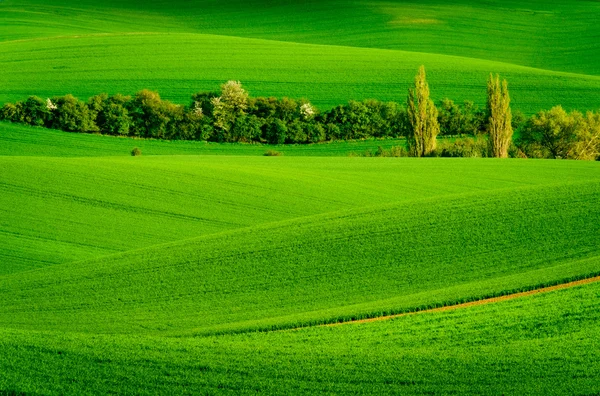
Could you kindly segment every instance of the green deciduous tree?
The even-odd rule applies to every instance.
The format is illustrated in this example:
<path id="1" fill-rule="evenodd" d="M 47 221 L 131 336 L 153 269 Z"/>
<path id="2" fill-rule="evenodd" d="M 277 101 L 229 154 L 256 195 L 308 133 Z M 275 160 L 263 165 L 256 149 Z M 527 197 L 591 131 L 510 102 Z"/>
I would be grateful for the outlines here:
<path id="1" fill-rule="evenodd" d="M 588 112 L 585 116 L 575 110 L 568 114 L 561 106 L 556 106 L 548 111 L 541 111 L 530 118 L 527 124 L 523 129 L 519 143 L 529 157 L 564 159 L 577 159 L 592 160 L 600 156 L 600 113 Z"/>
<path id="2" fill-rule="evenodd" d="M 213 108 L 214 125 L 218 131 L 219 140 L 226 141 L 234 141 L 231 135 L 232 129 L 237 119 L 245 116 L 248 108 L 248 93 L 242 87 L 240 81 L 229 81 L 221 86 L 221 95 L 211 100 Z"/>
<path id="3" fill-rule="evenodd" d="M 438 120 L 438 111 L 430 97 L 430 91 L 426 78 L 425 67 L 421 66 L 418 73 L 415 78 L 414 87 L 410 89 L 407 102 L 408 106 L 408 116 L 411 127 L 408 132 L 407 141 L 410 154 L 418 157 L 430 155 L 436 149 L 436 138 L 440 131 Z"/>
<path id="4" fill-rule="evenodd" d="M 508 150 L 512 141 L 513 130 L 512 125 L 512 115 L 510 105 L 510 99 L 508 91 L 508 85 L 506 79 L 501 82 L 498 74 L 495 78 L 490 74 L 487 86 L 487 92 L 488 96 L 487 103 L 488 125 L 487 128 L 489 135 L 488 143 L 491 156 L 499 158 L 508 158 Z"/>

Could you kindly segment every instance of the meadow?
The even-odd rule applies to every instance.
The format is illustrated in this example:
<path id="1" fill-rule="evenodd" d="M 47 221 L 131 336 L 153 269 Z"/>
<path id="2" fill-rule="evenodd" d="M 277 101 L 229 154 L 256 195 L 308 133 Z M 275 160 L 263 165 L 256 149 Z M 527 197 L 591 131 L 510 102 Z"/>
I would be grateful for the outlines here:
<path id="1" fill-rule="evenodd" d="M 283 394 L 471 394 L 490 395 L 499 393 L 525 395 L 596 394 L 599 390 L 597 380 L 600 373 L 597 324 L 600 319 L 597 304 L 600 288 L 598 283 L 527 298 L 436 314 L 426 313 L 366 324 L 311 328 L 265 333 L 246 333 L 191 338 L 65 333 L 0 329 L 0 365 L 4 374 L 0 378 L 0 388 L 7 394 L 108 394 Z"/>
<path id="2" fill-rule="evenodd" d="M 0 395 L 183 394 L 496 394 L 519 395 L 600 394 L 599 320 L 600 276 L 600 162 L 475 158 L 379 158 L 360 156 L 365 152 L 406 146 L 403 139 L 340 141 L 298 145 L 279 145 L 157 140 L 66 132 L 0 122 Z M 440 1 L 318 0 L 287 2 L 276 0 L 190 1 L 79 1 L 0 0 L 0 102 L 72 93 L 82 99 L 101 92 L 130 94 L 150 88 L 176 103 L 189 104 L 192 93 L 216 89 L 226 80 L 241 80 L 253 96 L 305 98 L 323 109 L 366 98 L 404 102 L 418 65 L 426 65 L 433 98 L 485 102 L 486 79 L 492 71 L 509 80 L 513 108 L 529 114 L 560 104 L 567 109 L 598 110 L 600 104 L 599 2 L 589 1 Z M 574 281 L 594 280 L 582 285 L 491 303 L 487 299 Z M 396 318 L 359 323 L 359 319 L 381 318 L 404 313 Z M 473 300 L 483 304 L 459 308 L 452 306 Z M 282 156 L 264 156 L 271 149 Z M 143 155 L 130 155 L 135 146 Z"/>
<path id="3" fill-rule="evenodd" d="M 485 99 L 485 81 L 490 72 L 500 73 L 510 82 L 514 106 L 528 114 L 560 104 L 569 109 L 596 110 L 600 105 L 597 93 L 600 86 L 596 25 L 590 22 L 596 15 L 598 4 L 584 1 L 546 4 L 531 0 L 528 9 L 512 9 L 503 2 L 490 2 L 476 6 L 467 1 L 441 8 L 426 4 L 377 2 L 345 4 L 335 0 L 283 5 L 270 2 L 233 2 L 226 5 L 208 1 L 180 4 L 147 2 L 144 11 L 135 8 L 135 3 L 85 2 L 74 8 L 71 4 L 30 2 L 28 11 L 8 0 L 0 4 L 5 24 L 0 31 L 0 77 L 4 81 L 0 102 L 21 100 L 30 95 L 49 97 L 69 93 L 84 99 L 100 92 L 131 94 L 145 88 L 159 91 L 165 98 L 185 104 L 194 92 L 218 89 L 220 82 L 240 79 L 253 95 L 304 98 L 325 109 L 352 99 L 375 98 L 381 100 L 403 102 L 416 69 L 422 64 L 427 65 L 433 96 L 436 100 L 448 97 L 456 101 L 471 100 L 481 105 Z M 50 19 L 53 23 L 42 23 L 39 18 Z"/>

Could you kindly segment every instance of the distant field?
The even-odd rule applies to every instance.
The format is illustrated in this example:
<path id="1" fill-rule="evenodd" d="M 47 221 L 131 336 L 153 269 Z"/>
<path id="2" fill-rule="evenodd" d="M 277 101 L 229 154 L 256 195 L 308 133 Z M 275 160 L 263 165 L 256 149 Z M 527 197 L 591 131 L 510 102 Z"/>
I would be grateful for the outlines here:
<path id="1" fill-rule="evenodd" d="M 600 6 L 596 1 L 576 0 L 562 0 L 549 2 L 538 0 L 516 1 L 488 1 L 460 0 L 445 4 L 435 0 L 415 1 L 362 0 L 351 2 L 339 0 L 312 0 L 301 2 L 258 0 L 245 1 L 237 0 L 224 2 L 212 0 L 189 1 L 177 0 L 169 2 L 151 0 L 144 2 L 143 7 L 135 0 L 80 1 L 76 4 L 63 0 L 53 2 L 4 0 L 0 5 L 0 14 L 3 22 L 0 37 L 4 41 L 19 39 L 121 32 L 201 33 L 315 44 L 329 44 L 354 47 L 379 48 L 459 56 L 499 61 L 538 68 L 600 75 L 600 44 L 597 39 L 600 29 L 597 22 Z"/>
<path id="2" fill-rule="evenodd" d="M 526 6 L 494 1 L 479 5 L 469 1 L 443 6 L 426 3 L 360 2 L 350 4 L 333 0 L 286 4 L 260 1 L 223 3 L 208 1 L 180 4 L 147 1 L 143 11 L 130 2 L 84 2 L 75 7 L 71 4 L 30 2 L 28 6 L 10 0 L 0 3 L 4 23 L 0 31 L 0 78 L 4 81 L 0 102 L 13 101 L 35 94 L 47 97 L 69 93 L 84 98 L 102 92 L 131 94 L 143 88 L 158 90 L 164 97 L 180 103 L 187 103 L 191 94 L 201 90 L 213 90 L 226 80 L 241 80 L 253 95 L 306 97 L 324 109 L 354 99 L 373 98 L 403 102 L 418 65 L 424 64 L 428 67 L 433 97 L 484 103 L 486 78 L 490 72 L 500 73 L 509 80 L 515 107 L 527 113 L 557 105 L 584 110 L 599 109 L 600 70 L 597 17 L 600 13 L 598 4 L 588 1 L 544 3 L 532 0 Z"/>

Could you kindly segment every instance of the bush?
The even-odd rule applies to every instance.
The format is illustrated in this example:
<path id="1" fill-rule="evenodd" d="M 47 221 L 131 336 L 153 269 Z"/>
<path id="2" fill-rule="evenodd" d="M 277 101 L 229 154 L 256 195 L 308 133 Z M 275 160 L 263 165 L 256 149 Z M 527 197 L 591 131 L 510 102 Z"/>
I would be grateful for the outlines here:
<path id="1" fill-rule="evenodd" d="M 96 112 L 96 123 L 101 133 L 113 135 L 128 135 L 132 124 L 132 120 L 127 109 L 127 105 L 131 97 L 118 94 L 110 97 L 104 93 L 90 98 L 88 102 L 88 106 L 91 110 Z"/>
<path id="2" fill-rule="evenodd" d="M 487 141 L 482 138 L 463 138 L 452 141 L 446 140 L 440 143 L 434 152 L 432 156 L 441 157 L 456 157 L 479 158 L 489 157 Z"/>
<path id="3" fill-rule="evenodd" d="M 138 147 L 134 147 L 131 152 L 131 155 L 134 156 L 141 156 L 141 151 Z"/>
<path id="4" fill-rule="evenodd" d="M 54 129 L 57 129 L 69 132 L 98 132 L 99 130 L 95 122 L 97 114 L 90 109 L 85 103 L 79 100 L 72 95 L 69 94 L 61 97 L 56 97 L 51 100 L 53 109 L 51 111 L 52 116 L 49 120 L 49 126 Z"/>
<path id="5" fill-rule="evenodd" d="M 393 146 L 389 149 L 384 149 L 383 147 L 379 146 L 376 151 L 367 150 L 363 153 L 362 157 L 408 157 L 409 155 L 408 151 L 405 147 L 401 146 Z M 354 153 L 350 153 L 354 156 L 357 155 Z"/>
<path id="6" fill-rule="evenodd" d="M 266 135 L 267 141 L 271 144 L 284 144 L 287 138 L 288 129 L 286 124 L 282 120 L 278 119 L 274 119 L 266 126 L 267 130 L 266 131 Z"/>
<path id="7" fill-rule="evenodd" d="M 529 157 L 542 158 L 593 160 L 600 154 L 600 114 L 589 112 L 584 115 L 576 111 L 568 113 L 560 106 L 556 106 L 549 111 L 542 111 L 531 117 L 523 129 L 518 145 Z"/>
<path id="8" fill-rule="evenodd" d="M 282 156 L 283 154 L 284 153 L 274 150 L 268 150 L 262 155 L 267 156 Z"/>
<path id="9" fill-rule="evenodd" d="M 460 106 L 456 104 L 450 99 L 444 99 L 439 104 L 438 121 L 440 125 L 440 135 L 477 135 L 483 133 L 485 128 L 485 112 L 477 107 L 473 102 L 466 101 Z"/>

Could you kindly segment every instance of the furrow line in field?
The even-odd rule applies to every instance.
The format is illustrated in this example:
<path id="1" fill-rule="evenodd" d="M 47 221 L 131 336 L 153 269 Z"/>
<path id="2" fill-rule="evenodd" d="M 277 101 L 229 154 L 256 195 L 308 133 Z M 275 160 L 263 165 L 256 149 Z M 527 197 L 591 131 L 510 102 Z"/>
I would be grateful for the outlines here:
<path id="1" fill-rule="evenodd" d="M 364 319 L 350 320 L 342 322 L 316 325 L 319 327 L 330 327 L 353 324 L 360 324 L 386 320 L 417 314 L 428 313 L 435 313 L 448 311 L 476 306 L 501 302 L 529 296 L 537 294 L 545 293 L 569 288 L 588 284 L 600 281 L 600 276 L 597 275 L 592 277 L 545 287 L 536 288 L 531 290 L 482 299 L 446 306 L 401 313 Z"/>

